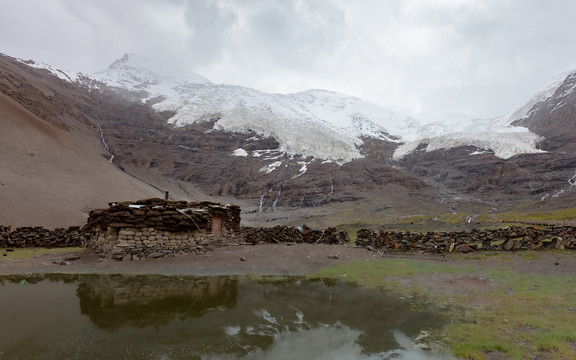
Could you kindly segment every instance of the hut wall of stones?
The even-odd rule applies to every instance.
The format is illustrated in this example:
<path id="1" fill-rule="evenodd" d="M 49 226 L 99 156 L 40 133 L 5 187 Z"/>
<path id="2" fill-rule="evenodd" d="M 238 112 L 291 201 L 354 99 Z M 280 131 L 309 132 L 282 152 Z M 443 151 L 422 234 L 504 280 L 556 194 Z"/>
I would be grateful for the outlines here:
<path id="1" fill-rule="evenodd" d="M 195 253 L 205 251 L 209 246 L 234 244 L 238 242 L 241 236 L 240 219 L 240 207 L 233 205 L 228 205 L 206 202 L 167 201 L 160 199 L 148 199 L 134 202 L 111 203 L 108 209 L 95 210 L 90 213 L 87 225 L 83 228 L 84 232 L 89 234 L 87 247 L 93 249 L 102 257 L 110 257 L 117 260 L 138 260 L 146 258 L 154 258 L 178 254 Z"/>

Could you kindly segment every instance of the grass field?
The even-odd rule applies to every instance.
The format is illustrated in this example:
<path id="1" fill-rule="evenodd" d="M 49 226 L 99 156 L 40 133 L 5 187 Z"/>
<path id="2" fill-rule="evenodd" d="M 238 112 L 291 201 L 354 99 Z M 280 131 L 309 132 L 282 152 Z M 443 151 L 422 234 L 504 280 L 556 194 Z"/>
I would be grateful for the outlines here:
<path id="1" fill-rule="evenodd" d="M 322 277 L 336 277 L 371 287 L 384 287 L 400 293 L 426 293 L 438 304 L 451 304 L 464 310 L 455 312 L 442 333 L 436 334 L 437 340 L 447 346 L 456 357 L 466 359 L 576 359 L 576 276 L 566 276 L 527 275 L 516 271 L 490 268 L 480 268 L 473 265 L 451 266 L 441 263 L 430 263 L 406 259 L 385 259 L 381 260 L 326 268 L 312 275 Z M 426 292 L 415 283 L 408 287 L 400 281 L 421 275 L 429 276 L 430 281 L 434 281 L 434 274 L 473 275 L 480 278 L 490 279 L 495 285 L 481 291 L 465 291 L 448 294 Z M 527 260 L 531 259 L 529 251 L 524 255 Z"/>

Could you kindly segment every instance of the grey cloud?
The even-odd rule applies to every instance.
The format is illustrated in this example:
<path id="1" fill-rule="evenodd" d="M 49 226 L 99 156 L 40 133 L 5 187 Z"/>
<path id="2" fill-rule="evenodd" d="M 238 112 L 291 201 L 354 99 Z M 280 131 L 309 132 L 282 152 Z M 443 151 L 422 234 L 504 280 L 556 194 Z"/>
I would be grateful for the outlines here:
<path id="1" fill-rule="evenodd" d="M 290 2 L 278 0 L 279 1 L 263 1 L 259 2 L 258 10 L 254 12 L 246 22 L 248 29 L 245 40 L 247 42 L 254 42 L 250 45 L 258 52 L 259 56 L 266 56 L 280 66 L 289 68 L 296 67 L 308 67 L 319 57 L 329 55 L 344 31 L 345 25 L 343 12 L 331 2 L 319 1 Z"/>
<path id="2" fill-rule="evenodd" d="M 417 0 L 68 0 L 1 0 L 0 31 L 3 35 L 0 52 L 46 62 L 65 69 L 90 72 L 102 69 L 127 52 L 135 52 L 157 61 L 181 64 L 217 82 L 231 83 L 277 92 L 300 91 L 310 87 L 321 87 L 365 98 L 418 117 L 455 110 L 482 116 L 496 115 L 518 105 L 559 72 L 576 65 L 576 34 L 573 30 L 573 16 L 576 12 L 576 1 L 568 0 L 447 0 L 439 1 Z"/>
<path id="3" fill-rule="evenodd" d="M 237 20 L 236 14 L 229 9 L 219 6 L 218 2 L 207 0 L 200 1 L 196 0 L 191 0 L 186 2 L 185 19 L 190 31 L 187 41 L 187 47 L 191 54 L 190 59 L 193 64 L 203 64 L 217 61 L 222 59 L 223 54 L 227 48 L 233 45 L 233 29 Z"/>

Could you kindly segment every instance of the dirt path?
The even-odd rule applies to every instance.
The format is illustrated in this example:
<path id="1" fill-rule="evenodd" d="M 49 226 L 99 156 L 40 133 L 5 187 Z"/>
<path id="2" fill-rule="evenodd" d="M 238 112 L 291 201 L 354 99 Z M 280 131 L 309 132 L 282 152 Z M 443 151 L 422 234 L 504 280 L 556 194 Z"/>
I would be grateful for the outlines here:
<path id="1" fill-rule="evenodd" d="M 341 263 L 374 259 L 378 256 L 364 249 L 343 245 L 319 245 L 299 244 L 290 246 L 275 244 L 262 244 L 257 246 L 247 245 L 217 247 L 213 250 L 203 254 L 191 255 L 181 255 L 173 257 L 124 262 L 107 259 L 99 259 L 94 253 L 89 250 L 78 251 L 73 253 L 49 254 L 23 259 L 7 259 L 0 256 L 0 275 L 28 273 L 92 273 L 151 274 L 178 275 L 236 275 L 249 274 L 272 275 L 293 275 L 309 273 L 324 267 Z"/>
<path id="2" fill-rule="evenodd" d="M 219 247 L 204 254 L 179 256 L 164 258 L 125 262 L 98 258 L 96 254 L 89 250 L 56 254 L 48 254 L 22 259 L 15 259 L 8 256 L 0 256 L 0 275 L 40 273 L 58 273 L 81 274 L 96 273 L 184 275 L 244 275 L 248 274 L 271 275 L 297 275 L 311 273 L 324 267 L 360 261 L 370 261 L 378 259 L 406 258 L 424 262 L 439 262 L 449 266 L 458 267 L 473 266 L 479 269 L 495 268 L 516 270 L 520 272 L 556 276 L 576 276 L 576 253 L 571 251 L 511 252 L 479 252 L 468 254 L 450 254 L 446 257 L 440 254 L 394 253 L 383 254 L 347 245 L 275 244 L 262 244 L 257 246 L 246 245 Z M 456 274 L 428 274 L 410 277 L 410 282 L 415 282 L 422 287 L 444 292 L 472 290 L 481 288 L 491 285 L 480 276 L 459 274 L 456 270 Z"/>

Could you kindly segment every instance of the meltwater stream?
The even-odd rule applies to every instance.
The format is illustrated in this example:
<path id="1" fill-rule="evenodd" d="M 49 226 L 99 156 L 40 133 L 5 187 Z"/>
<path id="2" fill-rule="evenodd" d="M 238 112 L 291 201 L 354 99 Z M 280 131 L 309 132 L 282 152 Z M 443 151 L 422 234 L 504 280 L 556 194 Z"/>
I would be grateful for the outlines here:
<path id="1" fill-rule="evenodd" d="M 441 317 L 425 310 L 423 306 L 391 295 L 382 290 L 366 289 L 334 280 L 310 280 L 294 277 L 252 280 L 229 277 L 88 275 L 0 276 L 0 359 L 252 359 L 431 359 L 448 358 L 441 350 L 425 348 L 431 345 L 427 333 L 443 325 Z"/>

